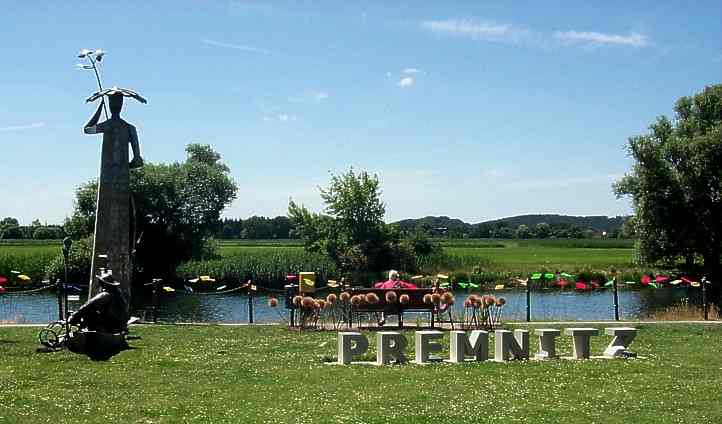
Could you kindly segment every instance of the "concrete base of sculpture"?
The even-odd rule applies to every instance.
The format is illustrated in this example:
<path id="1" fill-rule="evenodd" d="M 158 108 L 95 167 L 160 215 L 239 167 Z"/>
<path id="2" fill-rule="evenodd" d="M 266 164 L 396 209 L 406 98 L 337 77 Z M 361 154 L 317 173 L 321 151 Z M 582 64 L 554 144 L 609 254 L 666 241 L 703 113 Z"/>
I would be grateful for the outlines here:
<path id="1" fill-rule="evenodd" d="M 88 355 L 91 359 L 102 360 L 106 360 L 118 353 L 129 348 L 124 334 L 119 333 L 117 334 L 94 331 L 82 331 L 71 332 L 67 345 L 69 350 L 76 353 Z"/>

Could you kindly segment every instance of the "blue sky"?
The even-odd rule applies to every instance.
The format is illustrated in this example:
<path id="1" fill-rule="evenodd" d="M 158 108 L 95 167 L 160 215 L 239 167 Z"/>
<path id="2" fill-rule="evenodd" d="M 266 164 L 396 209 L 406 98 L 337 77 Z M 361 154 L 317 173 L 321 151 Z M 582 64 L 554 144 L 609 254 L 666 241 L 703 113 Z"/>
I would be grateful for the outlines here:
<path id="1" fill-rule="evenodd" d="M 104 84 L 136 89 L 149 99 L 148 105 L 128 102 L 122 115 L 137 126 L 144 159 L 151 162 L 170 162 L 184 159 L 184 146 L 191 142 L 209 143 L 222 154 L 240 188 L 239 197 L 224 215 L 236 217 L 286 214 L 289 196 L 315 210 L 322 208 L 317 187 L 352 166 L 379 174 L 390 220 L 443 214 L 473 222 L 525 213 L 628 214 L 631 202 L 614 198 L 610 184 L 631 168 L 625 149 L 626 137 L 642 133 L 658 115 L 670 115 L 675 99 L 722 80 L 722 7 L 720 1 L 550 2 L 311 2 L 179 1 L 167 2 L 73 2 L 7 2 L 0 17 L 1 102 L 0 107 L 0 216 L 15 216 L 27 224 L 34 218 L 58 224 L 71 213 L 74 187 L 98 175 L 101 138 L 82 135 L 82 126 L 94 110 L 82 100 L 95 90 L 92 74 L 74 69 L 79 48 L 103 48 L 108 52 L 102 67 Z"/>

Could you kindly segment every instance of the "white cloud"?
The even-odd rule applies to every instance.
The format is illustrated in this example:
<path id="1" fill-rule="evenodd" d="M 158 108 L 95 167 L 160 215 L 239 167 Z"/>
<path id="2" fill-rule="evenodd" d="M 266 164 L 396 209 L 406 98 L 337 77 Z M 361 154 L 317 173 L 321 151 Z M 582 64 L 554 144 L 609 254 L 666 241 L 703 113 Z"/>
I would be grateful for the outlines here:
<path id="1" fill-rule="evenodd" d="M 4 127 L 0 127 L 0 131 L 19 131 L 31 129 L 41 128 L 45 126 L 45 123 L 41 122 L 36 122 L 38 123 L 33 123 L 25 125 L 8 126 Z"/>
<path id="2" fill-rule="evenodd" d="M 420 22 L 421 27 L 431 32 L 469 38 L 475 40 L 501 42 L 513 43 L 530 42 L 534 41 L 535 35 L 527 29 L 509 24 L 501 24 L 493 21 L 470 19 L 448 19 L 446 20 L 429 20 Z"/>
<path id="3" fill-rule="evenodd" d="M 416 79 L 420 76 L 424 74 L 424 72 L 417 68 L 411 67 L 407 67 L 400 71 L 395 78 L 399 78 L 396 85 L 403 88 L 407 88 L 412 86 L 416 83 Z M 387 77 L 393 77 L 397 73 L 386 72 Z"/>
<path id="4" fill-rule="evenodd" d="M 408 76 L 401 78 L 401 79 L 397 84 L 398 86 L 403 87 L 409 87 L 413 85 L 415 81 L 413 77 L 409 76 Z"/>
<path id="5" fill-rule="evenodd" d="M 297 121 L 298 117 L 295 115 L 284 113 L 280 113 L 276 115 L 265 115 L 261 117 L 263 122 L 276 122 L 285 123 Z"/>
<path id="6" fill-rule="evenodd" d="M 208 39 L 202 39 L 202 43 L 218 47 L 227 48 L 248 52 L 261 54 L 268 55 L 273 55 L 274 53 L 268 50 L 260 48 L 249 46 L 229 43 Z"/>
<path id="7" fill-rule="evenodd" d="M 298 95 L 288 96 L 287 100 L 292 103 L 305 103 L 303 104 L 317 103 L 321 102 L 329 98 L 328 92 L 324 91 L 309 91 Z"/>
<path id="8" fill-rule="evenodd" d="M 566 43 L 579 43 L 595 45 L 614 45 L 638 47 L 644 47 L 648 45 L 648 39 L 645 35 L 637 33 L 632 33 L 625 35 L 595 32 L 577 31 L 572 30 L 570 31 L 555 31 L 554 38 Z"/>
<path id="9" fill-rule="evenodd" d="M 534 31 L 522 26 L 485 20 L 471 19 L 449 19 L 445 20 L 428 20 L 420 22 L 421 28 L 434 33 L 466 38 L 479 41 L 497 42 L 504 43 L 529 45 L 539 47 L 549 47 L 563 45 L 572 46 L 576 45 L 597 46 L 604 45 L 630 47 L 646 47 L 650 45 L 650 40 L 646 35 L 635 32 L 627 34 L 620 34 L 572 30 L 564 31 L 544 32 Z"/>

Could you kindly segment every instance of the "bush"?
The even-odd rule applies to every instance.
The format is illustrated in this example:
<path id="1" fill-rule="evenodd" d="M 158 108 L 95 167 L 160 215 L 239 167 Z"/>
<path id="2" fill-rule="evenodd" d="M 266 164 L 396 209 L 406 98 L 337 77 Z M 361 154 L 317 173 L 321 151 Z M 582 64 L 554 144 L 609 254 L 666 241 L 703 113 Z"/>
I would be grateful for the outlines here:
<path id="1" fill-rule="evenodd" d="M 90 271 L 92 251 L 92 238 L 86 238 L 74 242 L 68 258 L 68 282 L 78 284 L 88 284 L 90 277 Z M 59 279 L 63 282 L 65 269 L 63 254 L 59 253 L 47 266 L 45 270 L 46 278 L 53 283 Z"/>

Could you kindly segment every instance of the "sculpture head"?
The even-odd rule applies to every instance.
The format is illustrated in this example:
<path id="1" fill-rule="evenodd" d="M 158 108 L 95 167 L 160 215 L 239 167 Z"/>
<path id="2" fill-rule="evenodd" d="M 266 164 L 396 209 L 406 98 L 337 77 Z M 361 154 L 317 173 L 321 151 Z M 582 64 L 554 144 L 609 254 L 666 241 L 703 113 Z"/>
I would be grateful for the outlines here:
<path id="1" fill-rule="evenodd" d="M 120 283 L 113 278 L 111 274 L 104 274 L 102 275 L 97 275 L 96 277 L 102 289 L 109 292 L 113 291 L 117 291 L 120 285 Z"/>
<path id="2" fill-rule="evenodd" d="M 123 105 L 123 95 L 119 93 L 108 96 L 109 100 L 109 105 L 111 112 L 112 116 L 119 116 Z"/>

